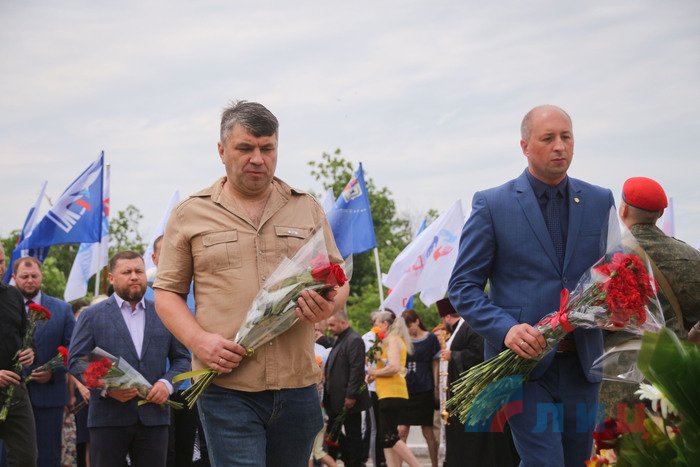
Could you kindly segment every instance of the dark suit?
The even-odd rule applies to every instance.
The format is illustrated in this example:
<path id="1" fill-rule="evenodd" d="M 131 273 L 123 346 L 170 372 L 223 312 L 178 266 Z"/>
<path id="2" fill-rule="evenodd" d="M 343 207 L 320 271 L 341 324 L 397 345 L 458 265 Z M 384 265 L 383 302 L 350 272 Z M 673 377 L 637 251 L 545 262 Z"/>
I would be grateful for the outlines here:
<path id="1" fill-rule="evenodd" d="M 557 256 L 538 201 L 525 173 L 501 186 L 476 193 L 473 199 L 472 212 L 463 229 L 458 258 L 449 285 L 449 298 L 455 308 L 485 340 L 485 357 L 490 358 L 504 349 L 504 338 L 511 327 L 520 323 L 536 324 L 544 315 L 558 309 L 561 288 L 573 289 L 581 275 L 603 255 L 609 211 L 614 203 L 611 191 L 572 178 L 568 178 L 568 210 L 567 239 L 562 264 Z M 524 386 L 524 412 L 510 418 L 515 441 L 524 464 L 550 465 L 578 464 L 589 457 L 591 441 L 588 433 L 577 433 L 575 417 L 577 401 L 591 413 L 596 409 L 600 376 L 590 372 L 592 364 L 602 352 L 601 331 L 577 329 L 573 332 L 578 354 L 561 356 L 555 360 L 555 352 L 551 352 L 543 358 Z M 564 404 L 564 432 L 549 425 L 545 430 L 535 430 L 539 409 L 548 410 L 560 403 Z M 553 389 L 548 386 L 557 373 L 563 375 L 556 397 L 548 398 Z M 483 291 L 488 280 L 490 285 L 488 297 Z"/>
<path id="2" fill-rule="evenodd" d="M 360 393 L 360 388 L 364 385 L 365 373 L 364 365 L 365 357 L 365 345 L 361 337 L 352 328 L 348 328 L 339 334 L 327 360 L 325 370 L 324 405 L 329 417 L 329 430 L 335 418 L 343 411 L 345 398 L 357 400 L 355 404 L 348 412 L 344 422 L 345 434 L 341 447 L 344 464 L 348 466 L 359 466 L 361 462 L 362 441 L 361 432 L 361 412 L 369 408 L 370 404 L 369 393 L 365 387 Z"/>
<path id="3" fill-rule="evenodd" d="M 445 437 L 446 443 L 444 467 L 456 467 L 464 465 L 465 459 L 469 459 L 470 463 L 483 467 L 506 467 L 517 464 L 517 457 L 508 429 L 503 433 L 485 433 L 465 432 L 465 426 L 459 422 L 458 418 L 453 416 L 449 418 L 449 423 L 445 428 Z M 465 321 L 461 323 L 449 345 L 451 355 L 448 365 L 448 385 L 452 385 L 462 373 L 483 361 L 484 343 L 483 338 L 473 331 Z M 448 391 L 448 397 L 453 396 Z"/>
<path id="4" fill-rule="evenodd" d="M 146 300 L 144 336 L 141 355 L 137 355 L 133 341 L 113 294 L 109 299 L 90 307 L 83 311 L 79 317 L 71 340 L 69 368 L 72 374 L 80 378 L 87 365 L 83 358 L 89 355 L 94 348 L 98 347 L 116 356 L 123 358 L 152 384 L 161 379 L 171 382 L 174 375 L 190 370 L 190 358 L 187 350 L 165 327 L 158 317 L 152 302 Z M 130 443 L 124 446 L 123 440 L 115 439 L 114 445 L 108 448 L 117 452 L 128 448 L 133 465 L 165 465 L 165 453 L 167 449 L 167 427 L 170 421 L 170 410 L 164 409 L 154 404 L 137 405 L 138 397 L 124 403 L 109 397 L 100 397 L 100 389 L 92 389 L 88 415 L 88 426 L 91 430 L 91 444 L 93 437 L 93 429 L 110 428 L 117 434 L 145 428 L 161 427 L 165 429 L 164 445 L 157 448 L 159 455 L 149 458 L 153 453 L 146 449 L 134 454 Z M 166 371 L 166 359 L 170 359 L 170 368 Z M 91 448 L 91 457 L 95 454 Z M 163 456 L 160 458 L 161 447 Z M 123 460 L 126 454 L 124 450 Z"/>
<path id="5" fill-rule="evenodd" d="M 27 386 L 34 414 L 38 442 L 38 467 L 59 467 L 61 463 L 61 440 L 64 408 L 68 402 L 68 393 L 66 379 L 66 368 L 61 366 L 54 369 L 50 380 L 46 383 L 30 382 Z M 34 345 L 36 357 L 31 369 L 39 367 L 57 355 L 57 347 L 62 346 L 68 347 L 75 323 L 70 305 L 66 302 L 42 293 L 40 303 L 51 312 L 51 319 L 45 322 L 38 323 L 34 333 Z"/>

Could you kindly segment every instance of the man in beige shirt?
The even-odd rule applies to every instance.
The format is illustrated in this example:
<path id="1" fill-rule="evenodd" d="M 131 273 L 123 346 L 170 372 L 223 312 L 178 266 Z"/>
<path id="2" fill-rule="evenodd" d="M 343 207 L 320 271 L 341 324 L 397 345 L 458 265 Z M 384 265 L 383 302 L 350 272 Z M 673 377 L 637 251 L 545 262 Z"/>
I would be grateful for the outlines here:
<path id="1" fill-rule="evenodd" d="M 240 101 L 224 109 L 218 151 L 227 175 L 181 203 L 172 213 L 165 232 L 157 278 L 154 284 L 157 312 L 170 331 L 193 352 L 193 369 L 212 368 L 221 374 L 200 398 L 199 406 L 212 464 L 229 466 L 242 465 L 307 465 L 312 443 L 322 424 L 315 384 L 320 380 L 320 371 L 314 357 L 314 323 L 327 318 L 347 299 L 349 289 L 347 284 L 325 298 L 313 291 L 303 290 L 296 312 L 301 320 L 292 328 L 243 359 L 245 350 L 231 340 L 245 319 L 246 313 L 256 294 L 284 257 L 291 257 L 317 228 L 323 227 L 328 253 L 332 262 L 342 262 L 323 211 L 313 197 L 288 185 L 274 176 L 277 161 L 278 125 L 276 117 L 261 104 Z M 192 316 L 184 301 L 193 278 L 194 283 L 196 314 Z"/>

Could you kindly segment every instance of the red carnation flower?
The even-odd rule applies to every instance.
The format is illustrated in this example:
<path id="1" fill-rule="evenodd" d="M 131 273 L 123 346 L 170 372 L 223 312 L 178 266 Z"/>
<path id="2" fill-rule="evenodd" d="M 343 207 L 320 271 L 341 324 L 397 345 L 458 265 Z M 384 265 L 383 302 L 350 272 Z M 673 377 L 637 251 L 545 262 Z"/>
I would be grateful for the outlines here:
<path id="1" fill-rule="evenodd" d="M 37 303 L 31 303 L 28 307 L 33 318 L 38 321 L 40 320 L 45 321 L 51 319 L 51 313 L 48 309 Z"/>
<path id="2" fill-rule="evenodd" d="M 69 351 L 67 350 L 69 349 L 64 346 L 59 346 L 57 350 L 58 350 L 58 352 L 61 356 L 62 357 L 64 366 L 68 367 L 68 357 Z"/>
<path id="3" fill-rule="evenodd" d="M 112 361 L 105 357 L 97 361 L 90 363 L 84 372 L 83 377 L 86 387 L 91 388 L 99 388 L 104 386 L 103 378 L 109 371 L 112 365 Z"/>

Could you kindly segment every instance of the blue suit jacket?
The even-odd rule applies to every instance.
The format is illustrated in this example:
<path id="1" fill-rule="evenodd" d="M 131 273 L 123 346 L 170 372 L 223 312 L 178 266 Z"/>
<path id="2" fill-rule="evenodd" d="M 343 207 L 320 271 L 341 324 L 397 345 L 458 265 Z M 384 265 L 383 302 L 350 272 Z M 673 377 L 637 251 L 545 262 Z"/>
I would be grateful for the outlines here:
<path id="1" fill-rule="evenodd" d="M 501 186 L 474 194 L 471 214 L 464 227 L 460 241 L 459 254 L 449 284 L 449 297 L 452 304 L 474 330 L 485 338 L 485 357 L 490 358 L 504 349 L 504 338 L 511 327 L 520 323 L 536 324 L 543 316 L 559 308 L 559 299 L 562 288 L 573 289 L 582 274 L 604 255 L 609 212 L 614 203 L 611 191 L 569 177 L 569 214 L 567 243 L 562 267 L 559 263 L 539 205 L 525 173 Z M 587 379 L 592 382 L 600 382 L 600 376 L 589 373 L 592 364 L 602 352 L 602 336 L 599 330 L 576 329 L 574 333 L 580 362 Z M 550 365 L 555 352 L 550 352 L 532 373 L 531 378 L 539 377 Z M 488 279 L 490 285 L 488 297 L 483 291 Z"/>
<path id="2" fill-rule="evenodd" d="M 133 342 L 116 301 L 112 295 L 109 299 L 89 307 L 82 312 L 78 319 L 71 341 L 69 361 L 69 369 L 71 373 L 82 380 L 82 374 L 87 366 L 86 358 L 96 346 L 116 356 L 122 357 L 152 384 L 161 378 L 172 382 L 173 376 L 190 370 L 190 358 L 187 350 L 166 328 L 156 314 L 153 302 L 146 300 L 145 328 L 141 355 L 137 355 Z M 89 405 L 88 420 L 88 427 L 119 426 L 131 426 L 139 421 L 145 426 L 169 425 L 170 410 L 166 410 L 154 404 L 137 405 L 138 397 L 124 403 L 108 397 L 100 397 L 100 389 L 92 389 Z M 166 359 L 171 361 L 170 369 L 166 371 Z"/>
<path id="3" fill-rule="evenodd" d="M 68 347 L 75 324 L 72 312 L 71 306 L 66 302 L 42 293 L 40 304 L 51 312 L 51 319 L 45 322 L 38 323 L 34 333 L 34 345 L 36 356 L 31 369 L 39 367 L 57 355 L 57 347 L 62 346 Z M 32 405 L 36 407 L 64 407 L 68 401 L 68 394 L 66 382 L 66 368 L 61 366 L 53 370 L 53 375 L 50 381 L 43 384 L 31 382 L 27 385 Z"/>

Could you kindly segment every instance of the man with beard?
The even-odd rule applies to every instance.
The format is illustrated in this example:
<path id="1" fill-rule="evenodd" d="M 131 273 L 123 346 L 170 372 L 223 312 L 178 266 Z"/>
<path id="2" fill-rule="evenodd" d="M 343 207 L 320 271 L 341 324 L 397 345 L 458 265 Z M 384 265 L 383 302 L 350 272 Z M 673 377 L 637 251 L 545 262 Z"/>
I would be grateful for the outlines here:
<path id="1" fill-rule="evenodd" d="M 172 378 L 178 374 L 190 370 L 188 350 L 172 336 L 159 319 L 152 302 L 143 298 L 147 284 L 144 261 L 140 255 L 132 251 L 124 251 L 116 254 L 110 259 L 108 279 L 116 291 L 110 298 L 86 309 L 79 317 L 71 340 L 69 366 L 71 373 L 80 379 L 87 365 L 85 360 L 96 346 L 125 360 L 153 385 L 146 399 L 147 404 L 138 405 L 136 389 L 91 390 L 88 418 L 91 463 L 101 466 L 123 467 L 127 452 L 133 466 L 165 466 L 168 442 L 168 426 L 170 422 L 170 411 L 161 407 L 173 391 Z M 166 362 L 169 358 L 170 366 L 166 372 Z"/>
<path id="2" fill-rule="evenodd" d="M 13 266 L 13 276 L 17 288 L 23 296 L 25 309 L 32 303 L 40 304 L 51 312 L 51 319 L 37 324 L 34 333 L 34 345 L 36 356 L 31 375 L 31 382 L 27 383 L 27 388 L 33 408 L 37 437 L 41 441 L 38 445 L 38 467 L 58 467 L 61 463 L 61 443 L 64 409 L 68 402 L 68 396 L 65 367 L 61 366 L 51 370 L 39 371 L 35 369 L 52 359 L 56 355 L 58 346 L 68 347 L 75 323 L 71 307 L 68 303 L 42 292 L 41 288 L 43 280 L 42 265 L 35 257 L 25 257 L 16 261 Z"/>
<path id="3" fill-rule="evenodd" d="M 502 433 L 489 433 L 465 432 L 465 426 L 459 422 L 458 417 L 452 416 L 445 428 L 446 451 L 445 456 L 445 467 L 449 467 L 463 465 L 465 459 L 473 460 L 475 465 L 504 467 L 511 465 L 517 465 L 518 459 L 507 425 Z M 436 303 L 439 314 L 446 328 L 450 332 L 450 336 L 440 357 L 448 362 L 448 386 L 452 385 L 459 377 L 463 373 L 484 360 L 483 355 L 484 342 L 482 337 L 472 330 L 454 309 L 448 298 L 443 298 Z M 448 391 L 448 398 L 453 395 Z"/>

